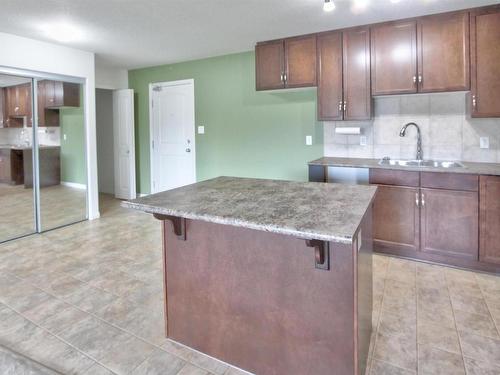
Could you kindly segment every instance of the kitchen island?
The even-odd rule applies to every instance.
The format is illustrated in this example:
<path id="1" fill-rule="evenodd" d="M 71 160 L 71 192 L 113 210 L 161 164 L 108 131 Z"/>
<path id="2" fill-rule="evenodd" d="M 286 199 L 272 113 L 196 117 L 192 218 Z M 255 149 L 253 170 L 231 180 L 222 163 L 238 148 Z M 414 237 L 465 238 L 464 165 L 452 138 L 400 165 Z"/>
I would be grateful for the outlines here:
<path id="1" fill-rule="evenodd" d="M 258 374 L 365 374 L 371 330 L 372 288 L 372 261 L 371 206 L 377 188 L 372 186 L 354 186 L 226 177 L 217 178 L 125 202 L 123 206 L 151 213 L 162 222 L 163 239 L 166 337 L 248 371 Z"/>

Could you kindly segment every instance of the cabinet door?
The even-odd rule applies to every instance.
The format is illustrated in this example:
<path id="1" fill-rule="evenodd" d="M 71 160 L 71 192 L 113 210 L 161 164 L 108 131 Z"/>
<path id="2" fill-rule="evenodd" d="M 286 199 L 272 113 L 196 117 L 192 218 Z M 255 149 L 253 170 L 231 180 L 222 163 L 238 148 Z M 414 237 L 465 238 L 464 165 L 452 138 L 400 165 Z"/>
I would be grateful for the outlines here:
<path id="1" fill-rule="evenodd" d="M 317 82 L 316 77 L 316 35 L 308 36 L 285 39 L 285 75 L 285 83 L 287 88 L 300 87 L 309 87 L 316 86 Z"/>
<path id="2" fill-rule="evenodd" d="M 5 89 L 6 99 L 6 104 L 7 116 L 16 116 L 19 110 L 18 106 L 17 105 L 17 91 L 16 86 L 10 86 Z"/>
<path id="3" fill-rule="evenodd" d="M 447 190 L 430 189 L 421 189 L 421 251 L 436 254 L 473 260 L 478 260 L 478 193 L 474 192 Z"/>
<path id="4" fill-rule="evenodd" d="M 49 107 L 48 108 L 57 106 L 56 105 L 55 90 L 55 81 L 46 80 L 44 84 L 45 95 L 45 107 Z"/>
<path id="5" fill-rule="evenodd" d="M 373 230 L 374 246 L 380 248 L 392 249 L 396 250 L 401 249 L 417 251 L 419 247 L 419 214 L 418 199 L 419 189 L 410 187 L 388 186 L 380 185 L 378 189 L 374 202 L 373 211 Z"/>
<path id="6" fill-rule="evenodd" d="M 21 116 L 26 116 L 31 117 L 31 84 L 27 83 L 29 84 L 24 84 L 16 86 L 17 94 L 17 105 L 19 109 L 17 113 Z"/>
<path id="7" fill-rule="evenodd" d="M 37 92 L 37 100 L 38 122 L 38 126 L 43 127 L 45 126 L 45 100 L 46 102 L 45 93 L 45 85 L 46 81 L 38 81 Z"/>
<path id="8" fill-rule="evenodd" d="M 478 11 L 471 14 L 471 81 L 472 117 L 500 117 L 500 50 L 499 46 L 500 36 L 500 7 L 488 10 Z"/>
<path id="9" fill-rule="evenodd" d="M 469 12 L 431 16 L 420 18 L 417 25 L 418 45 L 418 80 L 419 92 L 429 92 L 470 90 L 469 39 Z"/>
<path id="10" fill-rule="evenodd" d="M 331 32 L 333 33 L 322 34 L 317 37 L 318 83 L 317 96 L 318 98 L 318 120 L 342 120 L 342 104 L 343 100 L 342 73 L 342 32 Z"/>
<path id="11" fill-rule="evenodd" d="M 362 27 L 364 28 L 353 29 L 343 33 L 343 80 L 344 120 L 366 120 L 371 118 L 372 110 L 372 103 L 370 83 L 370 50 L 369 27 Z"/>
<path id="12" fill-rule="evenodd" d="M 485 262 L 500 264 L 500 177 L 494 176 L 480 176 L 480 253 L 479 257 L 480 261 Z"/>
<path id="13" fill-rule="evenodd" d="M 417 92 L 417 72 L 416 41 L 416 21 L 406 21 L 404 22 L 396 22 L 373 27 L 371 30 L 371 59 L 372 91 L 373 95 L 412 93 Z"/>
<path id="14" fill-rule="evenodd" d="M 279 41 L 267 42 L 261 44 L 257 44 L 255 48 L 256 62 L 256 89 L 260 90 L 277 89 L 284 88 L 284 44 L 282 40 Z"/>
<path id="15" fill-rule="evenodd" d="M 0 128 L 5 127 L 6 125 L 5 121 L 7 117 L 6 114 L 6 105 L 5 90 L 4 88 L 0 88 Z"/>

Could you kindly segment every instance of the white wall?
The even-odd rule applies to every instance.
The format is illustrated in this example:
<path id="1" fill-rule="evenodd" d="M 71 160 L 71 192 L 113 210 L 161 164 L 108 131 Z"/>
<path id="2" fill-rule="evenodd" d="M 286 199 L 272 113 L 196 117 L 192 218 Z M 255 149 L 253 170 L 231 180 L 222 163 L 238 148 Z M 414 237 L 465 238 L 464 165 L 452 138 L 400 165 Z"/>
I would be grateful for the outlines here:
<path id="1" fill-rule="evenodd" d="M 99 192 L 114 194 L 114 149 L 113 126 L 113 91 L 104 89 L 96 89 L 96 117 L 97 153 L 99 188 Z"/>
<path id="2" fill-rule="evenodd" d="M 99 218 L 97 171 L 96 136 L 95 109 L 95 72 L 94 53 L 79 50 L 0 32 L 0 45 L 3 51 L 9 52 L 0 54 L 0 67 L 20 69 L 77 77 L 85 79 L 85 103 L 87 158 L 87 173 L 89 180 L 88 186 L 89 200 L 89 219 Z"/>
<path id="3" fill-rule="evenodd" d="M 370 121 L 354 121 L 324 122 L 324 156 L 378 158 L 385 157 L 410 159 L 416 157 L 416 130 L 410 126 L 405 137 L 400 137 L 399 132 L 404 123 L 413 122 L 418 124 L 421 130 L 424 158 L 431 159 L 472 161 L 477 162 L 500 162 L 500 119 L 496 118 L 476 119 L 471 118 L 467 111 L 466 93 L 462 92 L 450 93 L 424 94 L 376 97 L 374 101 L 375 109 L 374 119 Z M 362 128 L 362 135 L 367 136 L 367 146 L 360 146 L 360 135 L 340 135 L 335 133 L 335 126 L 358 126 Z M 480 149 L 479 144 L 479 137 L 489 137 L 490 149 Z"/>
<path id="4" fill-rule="evenodd" d="M 103 65 L 96 60 L 95 69 L 95 74 L 96 88 L 103 89 L 124 89 L 128 88 L 128 71 L 125 69 L 121 69 L 109 67 Z"/>

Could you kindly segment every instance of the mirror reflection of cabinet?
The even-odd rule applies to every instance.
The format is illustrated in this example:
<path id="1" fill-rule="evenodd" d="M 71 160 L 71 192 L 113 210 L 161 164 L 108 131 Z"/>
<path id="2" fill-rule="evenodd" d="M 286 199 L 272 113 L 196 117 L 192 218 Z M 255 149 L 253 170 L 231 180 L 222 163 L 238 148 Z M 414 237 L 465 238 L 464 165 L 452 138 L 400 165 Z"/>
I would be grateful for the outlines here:
<path id="1" fill-rule="evenodd" d="M 6 117 L 5 98 L 5 90 L 4 88 L 0 88 L 0 128 L 6 127 L 6 121 L 5 123 Z"/>
<path id="2" fill-rule="evenodd" d="M 59 111 L 61 107 L 79 107 L 80 103 L 80 89 L 78 84 L 69 83 L 59 81 L 43 80 L 38 82 L 37 94 L 38 98 L 37 104 L 38 108 L 38 123 L 40 127 L 52 127 L 60 125 Z"/>

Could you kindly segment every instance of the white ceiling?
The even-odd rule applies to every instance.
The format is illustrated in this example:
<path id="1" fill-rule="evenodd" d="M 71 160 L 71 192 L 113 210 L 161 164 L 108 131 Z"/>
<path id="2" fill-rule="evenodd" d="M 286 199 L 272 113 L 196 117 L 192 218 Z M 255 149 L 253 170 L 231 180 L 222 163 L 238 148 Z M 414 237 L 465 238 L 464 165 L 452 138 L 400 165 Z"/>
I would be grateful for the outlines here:
<path id="1" fill-rule="evenodd" d="M 17 76 L 6 75 L 0 74 L 0 87 L 7 87 L 21 84 L 29 82 L 31 82 L 31 79 Z"/>
<path id="2" fill-rule="evenodd" d="M 67 22 L 81 30 L 80 39 L 60 44 L 95 52 L 98 64 L 129 69 L 188 60 L 250 50 L 259 41 L 382 21 L 498 3 L 500 0 L 401 0 L 395 4 L 388 0 L 370 0 L 370 5 L 365 11 L 353 13 L 351 9 L 352 0 L 335 0 L 337 7 L 332 13 L 322 11 L 323 0 L 0 0 L 0 31 L 47 41 L 54 41 L 41 31 L 48 23 Z"/>

